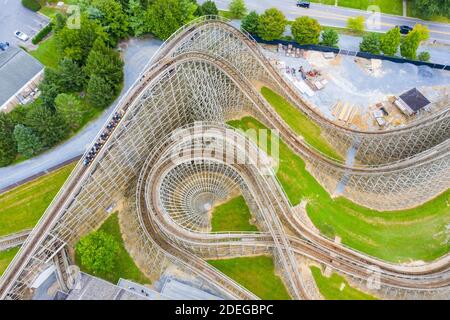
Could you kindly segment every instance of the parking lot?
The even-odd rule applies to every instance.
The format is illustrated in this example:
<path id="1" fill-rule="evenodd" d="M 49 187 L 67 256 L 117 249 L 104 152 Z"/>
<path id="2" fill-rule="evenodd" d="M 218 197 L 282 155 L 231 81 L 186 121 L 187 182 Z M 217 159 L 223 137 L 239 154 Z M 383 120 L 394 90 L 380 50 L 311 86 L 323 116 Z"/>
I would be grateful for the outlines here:
<path id="1" fill-rule="evenodd" d="M 16 46 L 21 45 L 30 45 L 32 37 L 49 22 L 49 19 L 41 14 L 35 13 L 23 7 L 20 0 L 0 0 L 0 42 L 8 42 L 12 45 Z M 29 40 L 26 43 L 16 38 L 13 33 L 17 30 L 21 31 L 29 36 Z"/>

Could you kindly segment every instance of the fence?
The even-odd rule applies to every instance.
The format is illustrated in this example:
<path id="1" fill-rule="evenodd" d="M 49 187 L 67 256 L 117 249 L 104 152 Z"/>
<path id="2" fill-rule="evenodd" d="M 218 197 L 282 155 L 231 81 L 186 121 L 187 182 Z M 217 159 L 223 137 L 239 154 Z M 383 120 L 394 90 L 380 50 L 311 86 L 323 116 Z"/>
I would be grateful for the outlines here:
<path id="1" fill-rule="evenodd" d="M 337 48 L 319 45 L 301 45 L 294 41 L 284 40 L 272 40 L 270 41 L 264 40 L 257 36 L 252 34 L 252 37 L 259 43 L 271 45 L 276 45 L 281 44 L 286 46 L 288 45 L 292 45 L 292 47 L 301 49 L 305 50 L 309 50 L 325 52 L 334 52 L 335 54 L 339 54 L 364 58 L 369 59 L 376 59 L 385 60 L 397 63 L 409 63 L 418 66 L 422 66 L 424 65 L 434 69 L 437 69 L 450 71 L 450 65 L 436 64 L 436 63 L 413 60 L 406 59 L 399 57 L 395 57 L 383 55 L 373 54 L 365 52 L 361 52 L 341 49 Z"/>

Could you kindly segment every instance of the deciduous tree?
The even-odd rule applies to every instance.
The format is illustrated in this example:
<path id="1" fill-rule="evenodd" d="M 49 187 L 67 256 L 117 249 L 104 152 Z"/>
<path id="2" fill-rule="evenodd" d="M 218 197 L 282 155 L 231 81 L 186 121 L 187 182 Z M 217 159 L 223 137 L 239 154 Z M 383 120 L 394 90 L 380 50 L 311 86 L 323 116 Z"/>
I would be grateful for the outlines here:
<path id="1" fill-rule="evenodd" d="M 168 38 L 183 25 L 194 19 L 197 6 L 189 0 L 155 0 L 148 8 L 146 12 L 146 20 L 149 21 L 151 32 L 157 37 L 164 40 Z"/>
<path id="2" fill-rule="evenodd" d="M 100 13 L 100 16 L 98 20 L 104 31 L 109 35 L 108 39 L 110 44 L 114 47 L 119 39 L 125 38 L 128 33 L 128 28 L 129 28 L 127 15 L 125 13 L 121 3 L 116 0 L 92 0 L 92 7 L 98 9 Z"/>
<path id="3" fill-rule="evenodd" d="M 298 18 L 292 23 L 291 30 L 295 40 L 300 44 L 318 44 L 321 30 L 321 27 L 317 20 L 306 16 L 303 16 Z"/>
<path id="4" fill-rule="evenodd" d="M 57 33 L 55 41 L 62 56 L 73 60 L 83 65 L 95 41 L 99 37 L 105 40 L 107 36 L 98 22 L 90 20 L 84 13 L 81 17 L 80 28 L 78 29 L 69 28 L 67 25 Z"/>
<path id="5" fill-rule="evenodd" d="M 76 254 L 82 265 L 84 267 L 90 272 L 94 274 L 109 272 L 114 269 L 116 259 L 116 255 L 119 250 L 119 245 L 112 236 L 102 231 L 97 231 L 82 238 L 76 245 Z"/>
<path id="6" fill-rule="evenodd" d="M 258 36 L 265 40 L 269 40 L 268 41 L 280 38 L 284 32 L 287 24 L 287 21 L 283 13 L 279 10 L 275 8 L 270 8 L 265 11 L 259 18 L 257 32 Z"/>
<path id="7" fill-rule="evenodd" d="M 386 55 L 392 56 L 395 55 L 398 50 L 398 48 L 400 44 L 401 38 L 400 30 L 397 26 L 384 34 L 380 36 L 380 48 L 382 52 Z"/>

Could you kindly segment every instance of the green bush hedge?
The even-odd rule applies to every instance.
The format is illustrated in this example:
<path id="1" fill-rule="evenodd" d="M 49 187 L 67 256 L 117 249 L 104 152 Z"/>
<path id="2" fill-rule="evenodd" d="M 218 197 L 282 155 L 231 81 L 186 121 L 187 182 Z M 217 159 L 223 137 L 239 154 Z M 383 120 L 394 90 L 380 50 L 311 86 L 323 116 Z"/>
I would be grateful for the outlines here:
<path id="1" fill-rule="evenodd" d="M 52 31 L 53 25 L 54 24 L 50 23 L 45 27 L 38 33 L 35 36 L 32 40 L 32 42 L 35 46 L 37 44 L 44 38 Z"/>
<path id="2" fill-rule="evenodd" d="M 37 11 L 41 9 L 41 6 L 37 0 L 23 0 L 21 1 L 23 6 L 31 10 L 36 12 Z"/>

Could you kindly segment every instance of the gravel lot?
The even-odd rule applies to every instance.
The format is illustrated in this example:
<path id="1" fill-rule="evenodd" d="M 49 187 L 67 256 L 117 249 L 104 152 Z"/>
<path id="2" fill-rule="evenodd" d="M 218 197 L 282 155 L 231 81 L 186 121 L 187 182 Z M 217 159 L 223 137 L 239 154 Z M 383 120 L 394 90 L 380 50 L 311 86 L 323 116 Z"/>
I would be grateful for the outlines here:
<path id="1" fill-rule="evenodd" d="M 322 58 L 322 54 L 317 52 L 309 52 L 308 59 L 287 57 L 283 54 L 277 54 L 272 51 L 266 50 L 267 55 L 272 58 L 285 62 L 287 66 L 296 68 L 297 71 L 301 65 L 307 71 L 313 68 L 317 69 L 324 73 L 329 82 L 324 89 L 315 92 L 314 96 L 307 98 L 311 101 L 319 108 L 323 114 L 329 118 L 335 120 L 330 111 L 338 100 L 349 102 L 360 107 L 363 112 L 370 105 L 385 100 L 387 96 L 394 95 L 398 95 L 412 88 L 416 87 L 425 93 L 429 97 L 433 92 L 432 87 L 437 86 L 446 87 L 448 93 L 450 90 L 450 71 L 435 70 L 425 66 L 418 67 L 414 65 L 406 63 L 395 63 L 388 61 L 382 61 L 382 65 L 380 74 L 375 76 L 367 73 L 364 69 L 355 63 L 354 57 L 346 56 L 339 56 L 340 63 L 332 63 Z"/>

